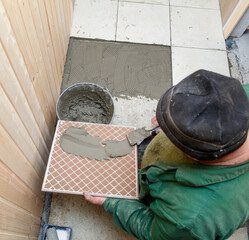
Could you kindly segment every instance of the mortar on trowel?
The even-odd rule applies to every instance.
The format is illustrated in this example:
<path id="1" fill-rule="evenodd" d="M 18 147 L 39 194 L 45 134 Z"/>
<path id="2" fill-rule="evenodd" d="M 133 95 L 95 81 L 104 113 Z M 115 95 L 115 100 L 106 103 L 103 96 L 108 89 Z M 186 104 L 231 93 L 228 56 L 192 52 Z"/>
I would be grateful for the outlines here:
<path id="1" fill-rule="evenodd" d="M 91 83 L 79 83 L 71 86 L 62 92 L 57 102 L 56 109 L 58 119 L 62 120 L 83 122 L 100 123 L 105 124 L 109 124 L 112 120 L 114 113 L 114 103 L 112 97 L 107 89 Z"/>
<path id="2" fill-rule="evenodd" d="M 132 146 L 136 144 L 138 145 L 142 143 L 145 139 L 156 133 L 160 128 L 158 125 L 157 127 L 150 129 L 146 129 L 145 127 L 136 129 L 136 130 L 130 132 L 126 135 L 129 142 Z"/>

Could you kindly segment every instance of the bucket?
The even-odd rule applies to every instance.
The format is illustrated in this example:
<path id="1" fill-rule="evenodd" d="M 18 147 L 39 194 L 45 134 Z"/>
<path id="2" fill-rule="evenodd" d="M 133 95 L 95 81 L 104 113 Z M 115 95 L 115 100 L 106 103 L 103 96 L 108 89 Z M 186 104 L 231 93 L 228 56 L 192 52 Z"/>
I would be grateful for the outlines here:
<path id="1" fill-rule="evenodd" d="M 107 89 L 92 83 L 79 83 L 69 87 L 61 93 L 56 106 L 56 111 L 58 119 L 63 120 L 85 122 L 108 124 L 111 122 L 114 114 L 114 103 L 112 97 Z"/>

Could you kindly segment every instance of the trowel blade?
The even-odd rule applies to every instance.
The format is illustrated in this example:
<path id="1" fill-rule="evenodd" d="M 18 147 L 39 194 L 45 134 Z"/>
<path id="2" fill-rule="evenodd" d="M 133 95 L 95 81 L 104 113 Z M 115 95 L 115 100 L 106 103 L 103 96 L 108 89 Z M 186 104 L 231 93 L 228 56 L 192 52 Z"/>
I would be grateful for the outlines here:
<path id="1" fill-rule="evenodd" d="M 134 146 L 133 145 L 137 144 L 139 145 L 143 140 L 151 135 L 151 131 L 149 130 L 145 130 L 145 128 L 140 128 L 138 129 L 137 129 L 126 134 L 127 136 L 127 138 L 130 144 L 130 145 Z"/>

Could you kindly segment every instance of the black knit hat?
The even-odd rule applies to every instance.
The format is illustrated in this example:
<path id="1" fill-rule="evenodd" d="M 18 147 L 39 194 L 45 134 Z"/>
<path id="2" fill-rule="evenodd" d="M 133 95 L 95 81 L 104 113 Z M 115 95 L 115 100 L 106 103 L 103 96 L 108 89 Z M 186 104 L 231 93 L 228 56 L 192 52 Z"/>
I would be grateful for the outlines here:
<path id="1" fill-rule="evenodd" d="M 231 78 L 212 72 L 203 70 L 199 70 L 185 78 L 179 83 L 166 91 L 159 101 L 157 107 L 156 116 L 160 127 L 173 143 L 184 152 L 194 158 L 201 160 L 214 160 L 231 152 L 237 149 L 245 142 L 249 125 L 249 102 L 246 94 L 241 84 L 238 80 Z"/>

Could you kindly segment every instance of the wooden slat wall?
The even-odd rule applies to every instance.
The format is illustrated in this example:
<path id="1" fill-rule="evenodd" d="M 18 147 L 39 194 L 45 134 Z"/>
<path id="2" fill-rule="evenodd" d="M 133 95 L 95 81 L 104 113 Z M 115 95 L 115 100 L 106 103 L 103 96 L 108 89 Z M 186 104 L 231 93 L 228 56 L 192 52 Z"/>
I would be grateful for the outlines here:
<path id="1" fill-rule="evenodd" d="M 249 6 L 249 0 L 219 0 L 221 13 L 222 18 L 223 30 L 224 36 L 226 40 L 230 35 L 238 23 Z"/>
<path id="2" fill-rule="evenodd" d="M 240 0 L 219 0 L 220 4 L 220 8 L 222 17 L 222 21 L 223 27 L 227 21 L 235 8 L 239 1 Z"/>
<path id="3" fill-rule="evenodd" d="M 0 0 L 0 35 L 1 39 L 0 46 L 0 159 L 0 239 L 37 239 L 43 202 L 43 195 L 40 190 L 43 177 L 54 132 L 56 116 L 55 108 L 59 93 L 70 33 L 72 14 L 72 0 Z"/>

